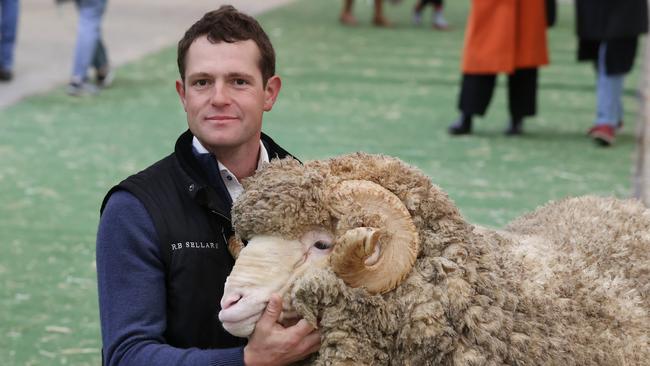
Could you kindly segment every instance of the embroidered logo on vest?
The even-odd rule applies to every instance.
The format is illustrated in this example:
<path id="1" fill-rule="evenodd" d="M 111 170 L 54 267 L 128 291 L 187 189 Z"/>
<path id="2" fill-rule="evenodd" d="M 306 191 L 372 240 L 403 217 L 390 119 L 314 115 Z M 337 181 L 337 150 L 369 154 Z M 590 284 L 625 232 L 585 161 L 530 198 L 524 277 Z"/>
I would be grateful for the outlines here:
<path id="1" fill-rule="evenodd" d="M 175 251 L 185 249 L 218 249 L 220 244 L 213 242 L 191 241 L 184 242 L 172 243 L 171 246 L 172 251 Z"/>

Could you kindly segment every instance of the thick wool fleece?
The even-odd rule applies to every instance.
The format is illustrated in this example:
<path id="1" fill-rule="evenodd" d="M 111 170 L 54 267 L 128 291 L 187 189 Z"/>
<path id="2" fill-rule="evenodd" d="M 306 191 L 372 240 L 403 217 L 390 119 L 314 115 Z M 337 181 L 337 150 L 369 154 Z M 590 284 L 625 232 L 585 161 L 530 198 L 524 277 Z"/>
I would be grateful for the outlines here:
<path id="1" fill-rule="evenodd" d="M 306 319 L 319 326 L 323 338 L 320 353 L 306 362 L 316 364 L 387 365 L 647 365 L 650 353 L 650 212 L 636 202 L 594 197 L 576 198 L 550 204 L 513 222 L 503 231 L 488 230 L 465 223 L 452 201 L 421 172 L 394 158 L 361 154 L 352 154 L 338 158 L 301 165 L 292 160 L 274 163 L 245 182 L 246 193 L 234 204 L 233 219 L 238 235 L 245 239 L 258 234 L 273 234 L 293 238 L 314 227 L 334 228 L 337 224 L 329 209 L 328 193 L 340 180 L 367 179 L 393 192 L 407 207 L 419 232 L 420 252 L 412 270 L 402 284 L 386 294 L 372 296 L 362 289 L 350 288 L 329 269 L 309 270 L 293 284 L 290 294 L 294 308 Z"/>

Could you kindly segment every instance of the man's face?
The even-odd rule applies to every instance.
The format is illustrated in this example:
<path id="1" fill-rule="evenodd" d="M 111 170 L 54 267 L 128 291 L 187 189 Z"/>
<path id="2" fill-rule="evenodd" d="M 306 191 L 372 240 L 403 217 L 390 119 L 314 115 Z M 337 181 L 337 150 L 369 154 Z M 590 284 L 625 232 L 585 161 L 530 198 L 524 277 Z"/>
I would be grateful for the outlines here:
<path id="1" fill-rule="evenodd" d="M 232 43 L 221 42 L 213 44 L 204 36 L 195 40 L 187 50 L 184 83 L 179 79 L 176 83 L 176 88 L 187 115 L 188 126 L 191 131 L 207 149 L 213 152 L 218 151 L 236 150 L 244 146 L 252 146 L 259 143 L 263 112 L 271 110 L 281 86 L 280 79 L 275 75 L 267 81 L 266 88 L 263 84 L 261 71 L 259 67 L 260 53 L 255 41 L 249 40 Z"/>

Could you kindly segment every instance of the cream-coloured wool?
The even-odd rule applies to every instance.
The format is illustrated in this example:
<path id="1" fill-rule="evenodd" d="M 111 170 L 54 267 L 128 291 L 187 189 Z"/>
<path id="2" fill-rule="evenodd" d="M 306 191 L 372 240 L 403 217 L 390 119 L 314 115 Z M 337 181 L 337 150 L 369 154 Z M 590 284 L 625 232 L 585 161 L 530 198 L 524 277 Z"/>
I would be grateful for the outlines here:
<path id="1" fill-rule="evenodd" d="M 372 295 L 362 288 L 348 287 L 329 266 L 315 266 L 291 277 L 292 283 L 285 284 L 285 306 L 319 327 L 322 337 L 321 351 L 306 362 L 321 365 L 647 365 L 650 359 L 650 212 L 636 201 L 594 197 L 580 197 L 551 203 L 514 221 L 501 232 L 471 225 L 464 220 L 451 200 L 420 171 L 394 158 L 357 153 L 328 160 L 308 162 L 304 166 L 293 160 L 276 161 L 244 182 L 245 192 L 233 207 L 234 226 L 240 238 L 249 239 L 263 235 L 271 235 L 294 240 L 315 227 L 332 231 L 335 246 L 338 227 L 373 226 L 382 219 L 352 212 L 342 219 L 332 213 L 328 191 L 342 181 L 365 180 L 376 183 L 396 195 L 408 209 L 419 236 L 419 252 L 412 268 L 398 286 L 387 293 Z M 233 276 L 247 269 L 235 267 Z"/>

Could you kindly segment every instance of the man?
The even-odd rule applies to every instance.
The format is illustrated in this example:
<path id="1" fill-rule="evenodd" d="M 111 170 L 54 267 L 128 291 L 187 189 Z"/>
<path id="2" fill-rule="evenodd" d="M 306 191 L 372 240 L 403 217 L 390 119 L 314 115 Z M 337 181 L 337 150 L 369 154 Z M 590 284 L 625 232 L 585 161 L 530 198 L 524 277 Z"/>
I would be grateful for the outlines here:
<path id="1" fill-rule="evenodd" d="M 616 130 L 622 127 L 623 109 L 622 98 L 625 75 L 632 70 L 636 56 L 638 41 L 639 36 L 647 32 L 648 28 L 648 9 L 647 0 L 619 0 L 615 1 L 599 0 L 577 0 L 575 4 L 576 8 L 576 29 L 579 40 L 578 57 L 580 61 L 588 60 L 594 63 L 597 81 L 596 92 L 597 96 L 596 117 L 588 134 L 599 146 L 606 147 L 612 145 L 615 141 Z"/>
<path id="2" fill-rule="evenodd" d="M 267 35 L 255 20 L 230 6 L 225 6 L 208 13 L 188 30 L 178 44 L 178 63 L 181 79 L 176 82 L 176 89 L 187 115 L 189 129 L 179 137 L 173 153 L 145 170 L 128 178 L 112 189 L 104 200 L 97 240 L 97 264 L 104 365 L 279 365 L 297 361 L 318 350 L 320 343 L 319 334 L 303 320 L 286 329 L 276 322 L 281 312 L 281 298 L 273 296 L 249 341 L 233 337 L 222 328 L 217 318 L 225 280 L 235 262 L 227 250 L 226 240 L 232 233 L 230 210 L 232 202 L 242 191 L 240 180 L 253 174 L 258 167 L 268 160 L 289 155 L 261 131 L 263 113 L 271 110 L 281 88 L 281 80 L 275 73 L 275 54 Z"/>

